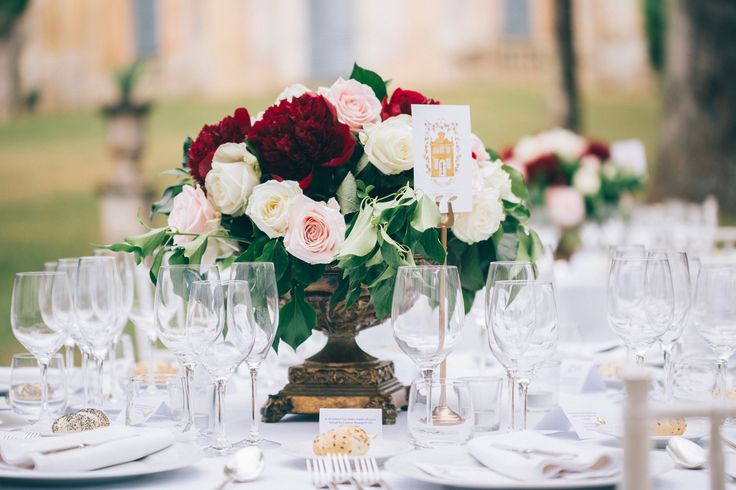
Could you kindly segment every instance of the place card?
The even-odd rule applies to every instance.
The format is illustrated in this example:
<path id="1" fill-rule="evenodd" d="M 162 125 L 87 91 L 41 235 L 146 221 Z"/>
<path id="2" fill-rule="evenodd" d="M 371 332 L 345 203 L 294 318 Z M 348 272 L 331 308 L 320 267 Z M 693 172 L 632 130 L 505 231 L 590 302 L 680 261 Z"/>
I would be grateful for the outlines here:
<path id="1" fill-rule="evenodd" d="M 572 360 L 563 360 L 560 366 L 560 381 L 559 388 L 560 392 L 575 394 L 597 392 L 605 391 L 606 387 L 596 364 L 590 361 Z"/>
<path id="2" fill-rule="evenodd" d="M 606 418 L 601 415 L 602 409 L 597 400 L 589 396 L 568 396 L 560 397 L 559 404 L 544 416 L 535 426 L 535 430 L 566 431 L 571 431 L 576 433 L 579 439 L 591 439 L 603 437 L 598 428 L 601 420 Z"/>
<path id="3" fill-rule="evenodd" d="M 472 208 L 472 181 L 474 164 L 471 153 L 470 106 L 444 105 L 412 105 L 413 148 L 414 164 L 414 187 L 421 190 L 439 204 L 440 212 L 445 213 L 448 209 L 448 202 L 452 203 L 453 211 L 457 213 L 470 212 Z"/>
<path id="4" fill-rule="evenodd" d="M 319 431 L 321 435 L 329 430 L 343 426 L 356 426 L 365 430 L 371 437 L 382 438 L 382 409 L 350 409 L 328 408 L 321 408 L 319 414 Z"/>
<path id="5" fill-rule="evenodd" d="M 174 412 L 166 401 L 154 399 L 140 399 L 135 401 L 125 409 L 121 410 L 117 418 L 118 423 L 126 425 L 126 410 L 128 413 L 128 422 L 132 425 L 138 425 L 146 423 L 152 419 L 160 418 L 169 419 L 174 419 Z"/>

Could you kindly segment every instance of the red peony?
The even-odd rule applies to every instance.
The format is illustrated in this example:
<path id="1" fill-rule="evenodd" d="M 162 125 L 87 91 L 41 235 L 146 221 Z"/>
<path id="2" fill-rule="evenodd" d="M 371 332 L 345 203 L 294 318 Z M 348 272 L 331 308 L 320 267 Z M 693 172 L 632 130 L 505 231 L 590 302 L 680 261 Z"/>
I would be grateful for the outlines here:
<path id="1" fill-rule="evenodd" d="M 227 116 L 216 124 L 203 126 L 196 139 L 189 148 L 188 157 L 188 166 L 193 177 L 203 186 L 207 173 L 211 170 L 213 154 L 222 143 L 234 142 L 238 143 L 243 142 L 250 128 L 250 117 L 248 111 L 244 108 L 237 108 L 232 116 Z"/>
<path id="2" fill-rule="evenodd" d="M 592 140 L 589 141 L 587 149 L 585 150 L 584 155 L 591 155 L 595 156 L 602 162 L 606 162 L 610 157 L 610 151 L 608 146 L 605 142 Z"/>
<path id="3" fill-rule="evenodd" d="M 528 182 L 540 182 L 549 185 L 566 185 L 565 177 L 561 167 L 559 158 L 554 153 L 547 153 L 526 163 L 525 167 Z"/>
<path id="4" fill-rule="evenodd" d="M 382 104 L 381 119 L 385 120 L 391 117 L 403 114 L 411 115 L 411 104 L 439 104 L 439 101 L 428 98 L 419 92 L 397 88 L 392 94 L 390 99 L 384 97 Z"/>
<path id="5" fill-rule="evenodd" d="M 351 133 L 348 125 L 338 122 L 334 108 L 324 97 L 309 92 L 291 100 L 283 100 L 278 104 L 268 108 L 261 119 L 254 124 L 248 135 L 248 140 L 256 151 L 261 169 L 277 179 L 298 181 L 304 190 L 310 185 L 314 167 L 335 167 L 345 164 L 352 155 L 356 142 Z"/>

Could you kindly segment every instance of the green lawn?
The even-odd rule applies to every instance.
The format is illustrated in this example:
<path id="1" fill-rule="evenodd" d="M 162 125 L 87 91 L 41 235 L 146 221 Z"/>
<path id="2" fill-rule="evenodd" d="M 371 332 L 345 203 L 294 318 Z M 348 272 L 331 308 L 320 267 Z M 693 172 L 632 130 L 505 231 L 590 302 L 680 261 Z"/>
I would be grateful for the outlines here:
<path id="1" fill-rule="evenodd" d="M 0 127 L 0 365 L 7 365 L 12 354 L 22 349 L 13 338 L 9 322 L 9 306 L 14 272 L 41 269 L 44 261 L 89 253 L 99 229 L 95 195 L 99 186 L 109 174 L 111 166 L 104 144 L 104 129 L 101 118 L 92 110 L 71 113 L 28 116 Z M 431 88 L 416 87 L 444 103 L 470 104 L 472 108 L 473 130 L 489 146 L 499 149 L 527 133 L 548 127 L 551 120 L 547 92 L 542 87 L 497 85 L 477 82 L 453 87 Z M 202 124 L 217 120 L 239 105 L 245 105 L 255 114 L 271 101 L 277 89 L 272 94 L 229 101 L 211 102 L 181 100 L 156 103 L 148 124 L 148 142 L 143 163 L 145 174 L 159 187 L 165 186 L 169 178 L 160 176 L 160 171 L 179 163 L 181 143 L 186 135 L 195 136 Z M 595 93 L 585 99 L 583 116 L 587 134 L 611 140 L 635 137 L 644 140 L 651 160 L 656 152 L 658 140 L 659 103 L 653 94 L 620 95 Z"/>

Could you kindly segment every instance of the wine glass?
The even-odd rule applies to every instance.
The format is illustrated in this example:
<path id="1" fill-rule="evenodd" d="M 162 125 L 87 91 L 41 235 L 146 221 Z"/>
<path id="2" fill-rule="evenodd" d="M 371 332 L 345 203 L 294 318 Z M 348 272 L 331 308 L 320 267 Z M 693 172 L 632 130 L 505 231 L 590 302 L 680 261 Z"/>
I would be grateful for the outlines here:
<path id="1" fill-rule="evenodd" d="M 618 257 L 632 257 L 630 258 L 644 257 L 646 254 L 646 250 L 644 244 L 627 244 L 621 245 L 611 246 L 609 250 L 609 258 L 612 259 Z"/>
<path id="2" fill-rule="evenodd" d="M 119 291 L 120 296 L 119 305 L 120 308 L 115 328 L 115 333 L 109 349 L 109 354 L 111 385 L 111 401 L 117 401 L 115 390 L 119 385 L 116 381 L 117 358 L 116 357 L 116 347 L 122 333 L 128 321 L 133 301 L 133 284 L 136 265 L 134 257 L 132 253 L 124 252 L 116 252 L 105 249 L 96 249 L 92 252 L 94 256 L 105 256 L 114 258 L 116 265 L 121 287 Z"/>
<path id="3" fill-rule="evenodd" d="M 736 302 L 733 298 L 736 294 L 736 266 L 703 266 L 699 273 L 694 297 L 692 314 L 695 327 L 718 356 L 717 366 L 718 370 L 717 385 L 719 397 L 725 399 L 727 391 L 727 364 L 730 357 L 736 350 Z"/>
<path id="4" fill-rule="evenodd" d="M 672 323 L 674 316 L 674 291 L 671 271 L 668 258 L 663 256 L 647 257 L 638 257 L 625 256 L 612 258 L 609 273 L 607 291 L 607 315 L 609 323 L 614 331 L 623 340 L 629 354 L 629 360 L 634 355 L 638 366 L 643 366 L 645 353 L 665 332 Z"/>
<path id="5" fill-rule="evenodd" d="M 270 262 L 241 262 L 231 265 L 231 279 L 248 281 L 250 289 L 250 296 L 253 308 L 253 314 L 256 325 L 256 333 L 255 344 L 246 361 L 251 377 L 251 424 L 249 434 L 240 444 L 258 446 L 262 448 L 274 448 L 279 447 L 280 443 L 262 438 L 259 432 L 259 426 L 258 413 L 256 409 L 257 395 L 257 376 L 258 370 L 270 351 L 276 334 L 279 320 L 279 298 L 274 268 L 274 264 Z"/>
<path id="6" fill-rule="evenodd" d="M 648 257 L 668 257 L 672 279 L 674 302 L 673 319 L 671 324 L 660 338 L 660 343 L 662 347 L 664 363 L 664 402 L 672 402 L 673 374 L 674 362 L 673 355 L 676 344 L 682 335 L 688 322 L 688 318 L 691 307 L 692 294 L 689 261 L 686 253 L 677 251 L 657 249 L 648 251 Z"/>
<path id="7" fill-rule="evenodd" d="M 535 366 L 551 357 L 556 347 L 557 339 L 557 318 L 556 303 L 553 285 L 549 282 L 522 280 L 501 280 L 494 284 L 488 309 L 491 338 L 496 347 L 494 354 L 507 369 L 515 373 L 515 387 L 521 403 L 521 417 L 514 416 L 514 430 L 525 430 L 527 425 L 527 391 L 531 375 Z"/>
<path id="8" fill-rule="evenodd" d="M 155 391 L 155 359 L 157 335 L 153 312 L 155 287 L 150 278 L 148 267 L 143 264 L 139 264 L 134 271 L 132 286 L 132 301 L 130 313 L 130 320 L 135 326 L 140 357 L 147 356 L 148 370 L 148 387 Z M 144 349 L 144 342 L 148 343 L 148 348 Z M 145 340 L 140 339 L 145 335 Z"/>
<path id="9" fill-rule="evenodd" d="M 253 349 L 257 329 L 253 316 L 253 310 L 250 298 L 250 288 L 247 281 L 235 280 L 231 281 L 195 281 L 191 284 L 186 319 L 186 334 L 189 347 L 210 375 L 215 385 L 215 423 L 211 444 L 205 450 L 208 455 L 219 456 L 231 453 L 235 447 L 226 437 L 223 414 L 227 381 L 240 364 Z"/>
<path id="10" fill-rule="evenodd" d="M 35 427 L 42 431 L 47 431 L 50 427 L 47 377 L 50 360 L 62 345 L 68 333 L 67 329 L 72 322 L 74 309 L 69 281 L 66 274 L 59 272 L 28 272 L 15 274 L 11 302 L 11 325 L 15 337 L 24 347 L 36 357 L 41 369 L 41 406 L 38 420 Z"/>
<path id="11" fill-rule="evenodd" d="M 121 285 L 114 257 L 96 256 L 79 258 L 74 299 L 78 324 L 81 334 L 89 348 L 91 356 L 95 363 L 96 376 L 92 399 L 92 404 L 102 408 L 104 402 L 103 389 L 103 370 L 104 362 L 116 333 L 120 311 L 121 291 Z"/>
<path id="12" fill-rule="evenodd" d="M 485 330 L 487 337 L 487 341 L 494 356 L 498 359 L 499 355 L 497 353 L 498 348 L 493 341 L 492 337 L 488 332 L 491 327 L 491 322 L 489 314 L 490 297 L 493 286 L 497 281 L 506 280 L 533 280 L 535 277 L 534 265 L 530 262 L 524 261 L 497 261 L 490 264 L 485 287 Z M 510 366 L 506 366 L 505 369 L 507 381 L 507 388 L 509 395 L 511 422 L 511 426 L 515 427 L 515 373 Z"/>
<path id="13" fill-rule="evenodd" d="M 395 339 L 402 351 L 410 357 L 420 370 L 430 389 L 434 370 L 454 348 L 459 339 L 464 321 L 464 307 L 458 270 L 455 266 L 432 265 L 423 266 L 402 266 L 398 268 L 392 301 L 391 321 Z M 427 403 L 427 421 L 433 420 L 431 406 Z"/>
<path id="14" fill-rule="evenodd" d="M 158 337 L 167 349 L 172 352 L 183 367 L 185 375 L 183 384 L 184 398 L 184 411 L 186 419 L 183 432 L 194 431 L 194 415 L 192 393 L 192 384 L 196 360 L 187 341 L 186 324 L 187 305 L 189 300 L 191 286 L 193 282 L 201 280 L 219 280 L 219 270 L 215 267 L 211 267 L 205 272 L 200 272 L 200 265 L 164 265 L 160 267 L 157 278 L 154 301 L 154 317 Z"/>

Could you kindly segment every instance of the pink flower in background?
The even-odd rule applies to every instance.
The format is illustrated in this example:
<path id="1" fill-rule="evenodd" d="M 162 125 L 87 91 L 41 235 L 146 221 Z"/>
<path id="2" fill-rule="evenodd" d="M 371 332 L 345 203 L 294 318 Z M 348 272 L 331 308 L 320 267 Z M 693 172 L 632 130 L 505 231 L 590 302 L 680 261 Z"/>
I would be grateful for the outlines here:
<path id="1" fill-rule="evenodd" d="M 473 159 L 477 165 L 481 166 L 490 161 L 489 156 L 483 143 L 475 134 L 471 133 L 471 155 Z"/>
<path id="2" fill-rule="evenodd" d="M 327 264 L 332 262 L 345 238 L 346 225 L 336 200 L 332 198 L 327 204 L 315 201 L 301 194 L 290 201 L 290 216 L 288 229 L 284 238 L 284 244 L 288 253 L 309 264 Z"/>
<path id="3" fill-rule="evenodd" d="M 181 232 L 201 234 L 216 230 L 220 224 L 220 215 L 208 200 L 205 195 L 201 187 L 194 188 L 188 184 L 182 187 L 182 192 L 174 198 L 172 210 L 168 218 L 168 225 L 175 228 Z M 178 235 L 174 237 L 174 242 L 179 245 L 187 243 L 193 240 L 194 236 L 186 236 Z"/>
<path id="4" fill-rule="evenodd" d="M 549 188 L 545 192 L 545 208 L 552 222 L 556 225 L 562 228 L 573 228 L 582 223 L 585 217 L 585 203 L 582 194 L 574 188 L 563 186 L 554 186 Z"/>
<path id="5" fill-rule="evenodd" d="M 319 90 L 335 107 L 339 121 L 348 125 L 353 132 L 359 132 L 365 125 L 380 122 L 381 118 L 381 103 L 369 86 L 352 79 L 345 80 L 339 77 L 330 88 Z"/>

